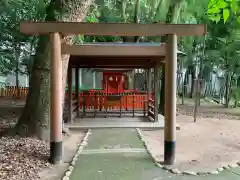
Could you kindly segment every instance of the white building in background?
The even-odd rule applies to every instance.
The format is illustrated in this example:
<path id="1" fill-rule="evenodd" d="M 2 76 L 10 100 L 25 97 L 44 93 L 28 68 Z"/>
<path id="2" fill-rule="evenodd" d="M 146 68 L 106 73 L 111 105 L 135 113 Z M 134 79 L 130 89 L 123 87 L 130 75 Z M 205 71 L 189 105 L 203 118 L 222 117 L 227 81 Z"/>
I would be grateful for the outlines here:
<path id="1" fill-rule="evenodd" d="M 98 72 L 86 71 L 82 71 L 82 69 L 79 69 L 79 87 L 92 89 L 93 88 L 102 88 L 102 72 Z M 10 74 L 8 75 L 0 75 L 0 87 L 9 86 L 16 86 L 16 75 L 14 74 Z M 29 79 L 28 75 L 19 74 L 18 78 L 19 82 L 19 87 L 29 87 Z M 73 82 L 72 83 L 74 87 L 75 85 L 75 70 L 73 67 L 72 72 L 72 78 Z"/>
<path id="2" fill-rule="evenodd" d="M 16 76 L 14 74 L 10 74 L 6 76 L 1 75 L 3 76 L 0 76 L 0 85 L 2 86 L 6 85 L 7 86 L 16 86 Z M 19 86 L 22 87 L 29 87 L 29 79 L 27 75 L 19 75 L 18 79 L 19 81 Z"/>
<path id="3" fill-rule="evenodd" d="M 1 86 L 16 86 L 17 82 L 16 84 L 16 74 L 13 72 L 9 73 L 8 75 L 4 75 L 0 74 L 0 82 Z M 29 76 L 27 74 L 23 74 L 19 72 L 18 75 L 18 81 L 19 87 L 29 87 Z M 25 71 L 25 66 L 21 65 L 19 67 L 19 71 L 20 69 L 22 73 L 23 72 Z"/>
<path id="4" fill-rule="evenodd" d="M 223 71 L 217 68 L 214 68 L 214 72 L 210 73 L 210 79 L 212 79 L 211 81 L 207 82 L 204 83 L 204 89 L 203 87 L 202 91 L 205 92 L 206 88 L 212 87 L 213 92 L 215 95 L 219 95 L 219 94 L 221 90 L 222 85 L 223 86 L 222 82 L 223 84 L 224 73 Z M 187 92 L 189 93 L 191 91 L 192 79 L 191 75 L 190 74 L 188 78 L 189 80 L 187 86 Z M 185 67 L 182 72 L 183 76 L 181 76 L 180 81 L 179 85 L 180 84 L 181 86 L 183 82 L 184 84 L 184 80 L 187 69 Z M 180 87 L 179 92 L 181 92 L 181 88 Z M 210 82 L 211 84 L 211 85 L 209 84 Z"/>
<path id="5" fill-rule="evenodd" d="M 95 72 L 79 69 L 79 87 L 85 89 L 90 89 L 94 88 L 101 89 L 102 87 L 102 72 Z M 222 86 L 221 77 L 224 77 L 224 72 L 218 69 L 214 69 L 216 73 L 211 73 L 212 79 L 211 84 L 212 82 L 212 87 L 218 95 Z M 6 76 L 0 75 L 0 85 L 3 86 L 3 85 L 16 86 L 16 78 L 15 74 L 10 74 Z M 19 86 L 22 87 L 29 87 L 29 79 L 28 75 L 19 75 Z M 191 88 L 191 84 L 192 80 L 191 75 L 189 75 L 189 81 L 187 85 L 187 91 L 190 92 Z M 183 72 L 183 76 L 179 79 L 180 81 L 179 85 L 180 85 L 184 82 L 185 72 L 186 74 L 186 69 L 184 68 L 182 74 Z M 75 85 L 75 70 L 73 67 L 72 72 L 72 78 L 73 82 L 72 83 L 74 87 Z M 208 85 L 206 82 L 203 91 L 205 91 L 205 87 L 206 89 Z M 180 93 L 181 92 L 181 88 L 179 88 Z"/>
<path id="6" fill-rule="evenodd" d="M 22 87 L 29 87 L 29 77 L 26 75 L 19 75 L 18 78 L 19 82 L 19 86 Z M 5 83 L 10 86 L 16 86 L 16 76 L 14 75 L 7 75 L 6 78 Z"/>

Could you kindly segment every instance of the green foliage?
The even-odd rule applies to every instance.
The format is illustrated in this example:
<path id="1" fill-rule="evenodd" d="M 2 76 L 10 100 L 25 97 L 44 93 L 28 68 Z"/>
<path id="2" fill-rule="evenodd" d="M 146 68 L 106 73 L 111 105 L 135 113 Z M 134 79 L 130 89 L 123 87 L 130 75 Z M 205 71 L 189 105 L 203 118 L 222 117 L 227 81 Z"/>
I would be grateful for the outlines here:
<path id="1" fill-rule="evenodd" d="M 227 20 L 229 20 L 230 15 L 232 14 L 236 16 L 237 16 L 237 20 L 240 21 L 239 15 L 240 11 L 239 6 L 239 0 L 209 0 L 208 9 L 208 15 L 210 19 L 218 23 L 223 17 L 224 24 Z"/>
<path id="2" fill-rule="evenodd" d="M 27 73 L 29 68 L 27 64 L 31 64 L 26 61 L 26 59 L 30 59 L 30 57 L 33 53 L 36 45 L 37 39 L 36 37 L 27 36 L 20 33 L 19 29 L 19 25 L 20 21 L 27 20 L 39 20 L 43 19 L 45 15 L 46 7 L 45 1 L 41 0 L 31 0 L 27 1 L 21 0 L 4 0 L 0 5 L 1 10 L 0 11 L 0 69 L 0 73 L 4 74 L 13 73 Z"/>

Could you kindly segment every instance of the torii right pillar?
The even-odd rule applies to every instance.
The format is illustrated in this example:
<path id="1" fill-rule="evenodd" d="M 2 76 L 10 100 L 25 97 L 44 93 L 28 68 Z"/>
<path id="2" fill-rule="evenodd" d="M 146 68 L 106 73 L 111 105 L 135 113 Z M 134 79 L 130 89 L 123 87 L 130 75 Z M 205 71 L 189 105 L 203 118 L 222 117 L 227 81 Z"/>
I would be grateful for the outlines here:
<path id="1" fill-rule="evenodd" d="M 165 115 L 164 138 L 164 164 L 169 165 L 170 165 L 174 164 L 175 160 L 176 146 L 176 92 L 177 64 L 177 38 L 176 34 L 170 34 L 168 35 L 167 36 L 167 48 L 166 52 L 165 69 L 165 107 L 164 111 L 165 111 L 164 117 Z"/>

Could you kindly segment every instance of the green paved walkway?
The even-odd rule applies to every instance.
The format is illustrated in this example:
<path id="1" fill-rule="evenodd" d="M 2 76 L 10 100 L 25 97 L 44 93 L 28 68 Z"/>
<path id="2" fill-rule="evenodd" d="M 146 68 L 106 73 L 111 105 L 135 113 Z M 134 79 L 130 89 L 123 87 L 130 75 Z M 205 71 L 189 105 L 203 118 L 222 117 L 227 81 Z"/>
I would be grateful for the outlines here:
<path id="1" fill-rule="evenodd" d="M 217 175 L 200 176 L 174 175 L 159 168 L 155 166 L 152 162 L 150 156 L 146 152 L 142 151 L 137 152 L 138 149 L 143 150 L 144 146 L 140 140 L 135 129 L 107 129 L 105 130 L 92 130 L 92 133 L 89 138 L 88 143 L 83 152 L 88 152 L 90 151 L 94 153 L 88 154 L 81 154 L 70 177 L 70 180 L 169 180 L 229 180 L 240 180 L 240 169 L 235 169 L 231 171 L 225 171 Z M 137 148 L 135 152 L 102 153 L 98 152 L 105 149 L 129 149 L 131 148 Z"/>

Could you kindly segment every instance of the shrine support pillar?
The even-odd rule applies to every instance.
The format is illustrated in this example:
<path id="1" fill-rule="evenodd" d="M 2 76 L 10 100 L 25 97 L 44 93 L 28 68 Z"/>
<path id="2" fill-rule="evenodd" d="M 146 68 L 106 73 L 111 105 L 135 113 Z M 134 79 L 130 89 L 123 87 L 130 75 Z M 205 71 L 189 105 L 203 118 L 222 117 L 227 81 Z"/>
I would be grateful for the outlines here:
<path id="1" fill-rule="evenodd" d="M 75 69 L 75 98 L 77 101 L 77 116 L 79 116 L 79 102 L 80 104 L 79 99 L 79 69 L 77 66 Z"/>
<path id="2" fill-rule="evenodd" d="M 79 71 L 79 85 L 80 89 L 82 85 L 82 80 L 83 82 L 82 78 L 83 80 L 82 75 L 82 68 L 80 68 Z"/>
<path id="3" fill-rule="evenodd" d="M 62 137 L 62 116 L 63 112 L 62 105 L 62 67 L 61 46 L 61 39 L 59 33 L 52 33 L 50 37 L 51 43 L 51 78 L 50 85 L 51 83 L 50 95 L 51 99 L 50 100 L 50 159 L 49 159 L 51 163 L 56 164 L 57 164 L 61 163 L 62 159 L 63 152 Z"/>
<path id="4" fill-rule="evenodd" d="M 96 72 L 93 72 L 92 77 L 93 75 L 93 89 L 96 89 Z"/>
<path id="5" fill-rule="evenodd" d="M 174 164 L 175 160 L 176 138 L 176 90 L 177 68 L 177 36 L 174 34 L 173 34 L 166 36 L 168 37 L 167 42 L 167 51 L 165 63 L 165 110 L 165 114 L 164 112 L 165 117 L 164 138 L 165 142 L 164 143 L 164 162 L 166 165 L 170 165 Z"/>
<path id="6" fill-rule="evenodd" d="M 152 74 L 151 69 L 150 67 L 147 71 L 147 103 L 148 113 L 149 111 L 149 106 L 148 106 L 150 102 L 149 103 L 149 99 L 151 99 L 152 84 Z M 149 113 L 148 116 L 150 115 Z"/>
<path id="7" fill-rule="evenodd" d="M 67 73 L 68 77 L 67 77 L 68 79 L 68 122 L 71 122 L 72 120 L 72 68 L 70 64 L 69 63 L 68 70 L 68 75 Z"/>
<path id="8" fill-rule="evenodd" d="M 159 88 L 158 83 L 159 79 L 158 78 L 158 70 L 159 66 L 157 63 L 154 67 L 154 121 L 157 122 L 158 120 L 158 92 L 159 94 L 158 89 L 159 89 L 158 86 Z"/>

